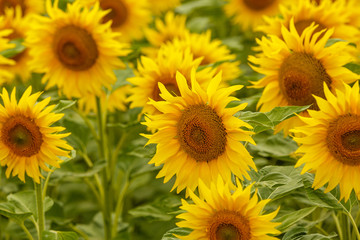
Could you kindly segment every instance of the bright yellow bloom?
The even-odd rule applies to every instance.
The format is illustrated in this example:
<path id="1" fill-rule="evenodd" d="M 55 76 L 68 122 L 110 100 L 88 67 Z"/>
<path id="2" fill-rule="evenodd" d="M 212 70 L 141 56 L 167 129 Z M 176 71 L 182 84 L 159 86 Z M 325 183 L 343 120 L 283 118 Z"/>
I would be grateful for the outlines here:
<path id="1" fill-rule="evenodd" d="M 1 84 L 7 81 L 13 77 L 13 75 L 8 70 L 8 66 L 10 66 L 15 65 L 15 61 L 11 59 L 9 59 L 0 54 L 0 65 L 3 66 L 4 66 L 4 68 L 0 68 L 0 84 Z M 14 44 L 10 44 L 9 41 L 8 37 L 12 32 L 12 30 L 8 29 L 10 30 L 0 30 L 0 51 L 2 51 L 10 49 L 14 47 L 16 46 Z M 5 67 L 6 65 L 6 69 Z"/>
<path id="2" fill-rule="evenodd" d="M 178 71 L 188 79 L 190 80 L 190 77 L 192 68 L 198 68 L 202 60 L 201 58 L 194 59 L 188 48 L 184 51 L 171 45 L 166 45 L 159 50 L 155 59 L 144 57 L 141 58 L 141 63 L 138 64 L 138 72 L 136 77 L 126 79 L 135 86 L 131 91 L 131 95 L 128 100 L 132 102 L 130 106 L 131 108 L 138 107 L 143 107 L 143 112 L 152 114 L 156 112 L 156 109 L 151 105 L 147 104 L 150 98 L 156 101 L 163 100 L 159 94 L 160 92 L 158 85 L 160 81 L 172 94 L 179 95 L 179 89 L 176 80 L 176 72 Z M 214 75 L 214 71 L 208 68 L 196 72 L 196 78 L 200 85 L 206 87 L 210 80 Z"/>
<path id="3" fill-rule="evenodd" d="M 229 103 L 238 99 L 229 95 L 243 86 L 237 85 L 226 88 L 219 88 L 221 80 L 221 72 L 212 79 L 206 91 L 197 82 L 195 70 L 192 70 L 190 90 L 188 80 L 179 71 L 176 76 L 179 92 L 178 96 L 173 96 L 162 83 L 158 83 L 161 91 L 160 97 L 166 101 L 150 102 L 161 114 L 147 115 L 145 124 L 150 128 L 159 130 L 154 135 L 144 135 L 149 139 L 148 144 L 154 143 L 158 145 L 156 153 L 149 163 L 158 166 L 164 164 L 156 178 L 166 177 L 163 182 L 167 182 L 176 174 L 176 180 L 172 190 L 177 188 L 177 193 L 186 188 L 187 196 L 189 191 L 194 191 L 198 185 L 198 180 L 201 179 L 207 184 L 217 179 L 218 174 L 225 181 L 229 181 L 232 173 L 241 178 L 245 177 L 250 180 L 248 172 L 250 168 L 257 169 L 250 155 L 241 142 L 245 141 L 255 144 L 251 136 L 252 132 L 241 129 L 244 127 L 251 128 L 248 124 L 233 116 L 237 112 L 244 109 L 247 104 L 244 103 L 232 108 L 225 108 Z"/>
<path id="4" fill-rule="evenodd" d="M 278 212 L 277 210 L 265 215 L 262 214 L 263 207 L 270 201 L 270 199 L 258 201 L 257 192 L 251 197 L 251 185 L 242 190 L 240 186 L 233 192 L 228 183 L 224 183 L 219 177 L 216 182 L 212 182 L 209 188 L 201 180 L 199 183 L 199 192 L 205 197 L 202 200 L 191 191 L 189 192 L 194 204 L 190 204 L 182 199 L 182 205 L 180 208 L 186 211 L 176 217 L 184 220 L 176 224 L 180 227 L 189 228 L 193 230 L 188 236 L 176 236 L 180 239 L 185 240 L 221 240 L 230 239 L 273 240 L 278 239 L 267 234 L 281 234 L 275 227 L 281 224 L 279 223 L 271 222 Z"/>
<path id="5" fill-rule="evenodd" d="M 7 10 L 12 9 L 13 11 L 17 8 L 20 8 L 22 15 L 25 17 L 36 14 L 40 14 L 44 12 L 44 0 L 0 0 L 0 15 L 4 15 Z"/>
<path id="6" fill-rule="evenodd" d="M 150 5 L 152 13 L 157 14 L 157 15 L 161 13 L 172 9 L 179 5 L 180 5 L 181 0 L 151 0 L 151 5 Z"/>
<path id="7" fill-rule="evenodd" d="M 274 35 L 270 35 L 269 38 L 264 37 L 257 41 L 263 52 L 257 56 L 249 56 L 249 61 L 258 66 L 252 65 L 252 69 L 266 76 L 253 84 L 257 88 L 264 88 L 263 93 L 258 103 L 260 110 L 266 112 L 271 110 L 277 106 L 291 106 L 289 105 L 302 106 L 312 104 L 311 109 L 317 109 L 313 95 L 324 97 L 323 85 L 324 81 L 332 91 L 337 88 L 341 87 L 343 82 L 350 83 L 358 79 L 358 75 L 352 72 L 343 66 L 353 60 L 348 50 L 350 48 L 346 42 L 337 42 L 330 46 L 325 46 L 330 36 L 333 35 L 334 30 L 322 31 L 315 33 L 317 26 L 313 24 L 304 30 L 300 36 L 298 33 L 292 20 L 290 26 L 290 30 L 283 26 L 282 29 L 282 39 Z M 288 134 L 288 130 L 295 126 L 296 117 L 287 120 L 278 126 L 277 131 L 284 127 L 285 134 Z"/>
<path id="8" fill-rule="evenodd" d="M 357 81 L 352 88 L 346 84 L 343 91 L 336 89 L 334 95 L 325 84 L 324 88 L 326 100 L 319 97 L 315 97 L 319 111 L 308 110 L 310 117 L 300 117 L 306 125 L 296 128 L 292 132 L 302 134 L 293 139 L 302 146 L 298 148 L 297 153 L 304 153 L 295 166 L 299 167 L 304 164 L 303 173 L 310 171 L 315 173 L 315 177 L 313 186 L 316 190 L 328 183 L 325 192 L 329 192 L 339 184 L 340 186 L 341 199 L 348 200 L 353 189 L 360 200 L 360 185 L 358 184 L 360 180 L 360 102 L 359 85 Z"/>
<path id="9" fill-rule="evenodd" d="M 60 126 L 54 127 L 50 126 L 63 117 L 64 114 L 52 113 L 55 105 L 47 106 L 50 101 L 50 97 L 36 103 L 41 93 L 39 92 L 31 94 L 31 86 L 24 93 L 18 103 L 16 99 L 16 90 L 14 89 L 10 96 L 4 87 L 1 96 L 3 103 L 0 107 L 0 162 L 1 166 L 8 166 L 5 173 L 7 178 L 17 175 L 21 181 L 25 182 L 25 174 L 34 179 L 35 182 L 39 183 L 42 176 L 40 172 L 39 167 L 45 171 L 50 171 L 49 166 L 60 168 L 59 164 L 61 161 L 58 156 L 68 157 L 69 151 L 73 149 L 62 138 L 66 137 L 71 133 L 57 133 L 66 129 Z"/>
<path id="10" fill-rule="evenodd" d="M 46 72 L 42 82 L 47 82 L 47 89 L 55 85 L 68 97 L 78 97 L 91 94 L 100 95 L 102 91 L 102 86 L 109 88 L 116 80 L 113 70 L 124 65 L 118 57 L 126 55 L 129 51 L 124 48 L 128 46 L 119 42 L 118 39 L 121 34 L 112 32 L 110 26 L 110 22 L 102 24 L 101 20 L 107 13 L 100 10 L 97 3 L 92 9 L 84 8 L 77 2 L 67 5 L 67 13 L 57 7 L 58 0 L 52 5 L 50 0 L 46 0 L 46 6 L 49 17 L 42 16 L 38 16 L 36 21 L 30 29 L 26 43 L 29 48 L 29 52 L 33 59 L 29 65 L 37 72 Z"/>

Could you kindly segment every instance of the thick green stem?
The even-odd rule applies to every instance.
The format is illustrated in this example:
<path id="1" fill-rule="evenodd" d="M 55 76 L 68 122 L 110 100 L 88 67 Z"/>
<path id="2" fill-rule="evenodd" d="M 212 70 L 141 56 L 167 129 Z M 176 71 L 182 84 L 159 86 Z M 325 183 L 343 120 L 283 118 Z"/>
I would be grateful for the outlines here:
<path id="1" fill-rule="evenodd" d="M 115 210 L 115 215 L 113 227 L 113 236 L 116 236 L 117 231 L 117 227 L 120 216 L 121 217 L 124 204 L 124 199 L 129 186 L 129 178 L 127 173 L 126 172 L 125 181 L 125 182 L 119 194 Z M 122 183 L 118 182 L 119 185 Z"/>
<path id="2" fill-rule="evenodd" d="M 23 230 L 24 231 L 26 235 L 29 240 L 33 240 L 33 238 L 31 234 L 24 224 L 25 223 L 21 223 L 20 225 Z"/>
<path id="3" fill-rule="evenodd" d="M 36 200 L 38 219 L 37 218 L 38 228 L 38 239 L 41 240 L 42 240 L 42 234 L 45 228 L 45 218 L 43 201 L 42 192 L 42 188 L 41 179 L 39 184 L 35 183 L 34 182 L 35 186 Z"/>
<path id="4" fill-rule="evenodd" d="M 331 214 L 335 223 L 338 233 L 338 235 L 340 239 L 340 240 L 344 240 L 343 238 L 343 234 L 341 226 L 338 218 L 333 211 Z"/>
<path id="5" fill-rule="evenodd" d="M 347 214 L 353 226 L 353 230 L 355 233 L 357 240 L 360 240 L 360 235 L 358 227 L 353 217 L 349 211 Z"/>

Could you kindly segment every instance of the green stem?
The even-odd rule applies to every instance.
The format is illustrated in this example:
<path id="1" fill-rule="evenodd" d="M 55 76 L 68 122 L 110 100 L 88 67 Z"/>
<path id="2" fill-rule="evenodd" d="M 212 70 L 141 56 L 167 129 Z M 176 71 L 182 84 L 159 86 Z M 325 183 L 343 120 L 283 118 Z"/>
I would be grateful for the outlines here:
<path id="1" fill-rule="evenodd" d="M 357 239 L 358 240 L 360 240 L 360 235 L 358 227 L 353 217 L 350 212 L 347 212 L 347 214 L 353 226 L 353 231 L 355 232 Z"/>
<path id="2" fill-rule="evenodd" d="M 45 199 L 45 198 L 47 191 L 48 185 L 52 172 L 51 170 L 50 172 L 48 172 L 44 185 L 42 192 L 43 202 Z"/>
<path id="3" fill-rule="evenodd" d="M 31 234 L 26 227 L 23 222 L 20 224 L 21 229 L 22 228 L 26 235 L 29 240 L 33 240 L 33 238 Z"/>
<path id="4" fill-rule="evenodd" d="M 340 240 L 344 240 L 343 238 L 343 234 L 341 226 L 338 218 L 333 211 L 331 214 L 335 223 L 338 233 Z"/>
<path id="5" fill-rule="evenodd" d="M 89 237 L 82 231 L 72 224 L 69 224 L 69 226 L 73 231 L 79 233 L 77 234 L 81 235 L 82 238 L 84 238 L 84 240 L 89 240 Z"/>
<path id="6" fill-rule="evenodd" d="M 121 217 L 124 204 L 124 199 L 129 186 L 129 177 L 127 173 L 126 173 L 125 177 L 125 181 L 124 185 L 121 190 L 119 194 L 118 199 L 115 210 L 115 215 L 113 227 L 113 236 L 116 236 L 117 231 L 117 227 L 120 216 Z M 119 185 L 122 183 L 118 182 Z"/>
<path id="7" fill-rule="evenodd" d="M 41 179 L 39 184 L 35 183 L 36 202 L 37 206 L 38 220 L 37 219 L 38 225 L 38 239 L 41 240 L 42 240 L 42 234 L 45 228 L 45 218 L 42 193 L 42 188 Z"/>

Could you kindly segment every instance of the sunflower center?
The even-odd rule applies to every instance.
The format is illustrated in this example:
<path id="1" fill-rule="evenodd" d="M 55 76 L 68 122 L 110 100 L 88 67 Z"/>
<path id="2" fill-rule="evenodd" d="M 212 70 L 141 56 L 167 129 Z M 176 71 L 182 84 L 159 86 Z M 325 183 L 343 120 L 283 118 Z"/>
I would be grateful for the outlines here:
<path id="1" fill-rule="evenodd" d="M 15 9 L 17 5 L 19 7 L 20 5 L 23 15 L 26 9 L 26 8 L 24 0 L 0 0 L 0 11 L 1 15 L 4 15 L 7 8 L 11 8 Z"/>
<path id="2" fill-rule="evenodd" d="M 327 140 L 327 144 L 329 149 L 332 154 L 336 159 L 344 164 L 354 166 L 360 165 L 360 116 L 348 114 L 349 115 L 343 115 L 338 118 L 334 121 L 330 123 L 328 130 Z"/>
<path id="3" fill-rule="evenodd" d="M 299 53 L 295 52 L 285 59 L 282 64 L 279 71 L 279 82 L 281 91 L 284 96 L 290 105 L 295 105 L 300 106 L 312 104 L 311 109 L 318 109 L 313 94 L 317 96 L 324 97 L 323 82 L 327 83 L 328 87 L 331 83 L 331 78 L 327 73 L 321 62 L 308 53 Z"/>
<path id="4" fill-rule="evenodd" d="M 226 210 L 222 210 L 224 211 L 217 212 L 213 218 L 209 230 L 210 240 L 247 240 L 251 239 L 251 234 L 249 222 L 248 220 L 237 212 L 230 211 Z"/>
<path id="5" fill-rule="evenodd" d="M 42 139 L 42 135 L 38 127 L 32 119 L 20 115 L 9 118 L 4 124 L 2 128 L 1 135 L 1 139 L 5 145 L 9 147 L 15 155 L 20 156 L 29 157 L 39 152 L 41 145 L 43 141 Z"/>
<path id="6" fill-rule="evenodd" d="M 276 0 L 243 0 L 243 1 L 247 7 L 248 6 L 251 9 L 256 11 L 260 11 L 265 9 L 273 4 Z"/>
<path id="7" fill-rule="evenodd" d="M 177 126 L 177 133 L 182 149 L 194 159 L 199 162 L 207 161 L 207 162 L 217 158 L 224 153 L 226 144 L 226 131 L 221 118 L 217 114 L 210 106 L 203 104 L 192 105 L 184 110 Z"/>
<path id="8" fill-rule="evenodd" d="M 101 8 L 104 10 L 110 9 L 110 12 L 103 18 L 103 22 L 107 22 L 112 19 L 112 27 L 118 27 L 122 25 L 126 22 L 128 16 L 128 12 L 127 8 L 124 3 L 120 0 L 116 1 L 112 0 L 102 0 L 100 3 Z"/>
<path id="9" fill-rule="evenodd" d="M 56 31 L 54 37 L 53 45 L 53 49 L 59 60 L 64 66 L 74 71 L 83 71 L 88 69 L 92 67 L 95 63 L 99 55 L 96 42 L 90 34 L 86 30 L 76 26 L 72 25 L 68 25 Z"/>
<path id="10" fill-rule="evenodd" d="M 318 25 L 316 29 L 315 29 L 313 33 L 319 32 L 320 31 L 327 28 L 326 27 L 326 26 L 314 20 L 310 19 L 305 19 L 307 20 L 302 20 L 298 21 L 295 23 L 295 27 L 299 35 L 301 35 L 306 28 L 310 26 L 314 21 L 316 25 Z M 321 38 L 324 34 L 324 33 L 319 37 Z"/>
<path id="11" fill-rule="evenodd" d="M 24 38 L 24 36 L 17 31 L 15 30 L 17 29 L 10 29 L 14 31 L 8 36 L 8 39 L 13 40 L 21 38 Z M 25 49 L 21 52 L 10 58 L 17 62 L 21 61 L 20 60 L 25 54 L 28 50 L 27 48 Z"/>
<path id="12" fill-rule="evenodd" d="M 177 85 L 175 79 L 169 76 L 170 77 L 165 77 L 158 79 L 157 83 L 158 82 L 159 82 L 163 83 L 165 87 L 169 92 L 170 93 L 175 96 L 179 96 L 181 95 Z M 163 100 L 160 96 L 160 90 L 157 84 L 154 87 L 152 94 L 152 99 L 156 101 L 160 101 Z"/>

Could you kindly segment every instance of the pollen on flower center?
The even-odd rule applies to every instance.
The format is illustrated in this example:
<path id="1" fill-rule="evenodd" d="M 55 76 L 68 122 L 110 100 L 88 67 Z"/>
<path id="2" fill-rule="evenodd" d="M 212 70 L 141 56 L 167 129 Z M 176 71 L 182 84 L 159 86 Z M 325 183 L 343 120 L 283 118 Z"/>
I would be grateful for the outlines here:
<path id="1" fill-rule="evenodd" d="M 69 25 L 59 29 L 55 32 L 53 44 L 53 49 L 59 60 L 64 66 L 74 71 L 83 71 L 88 69 L 92 67 L 95 63 L 98 57 L 98 51 L 96 42 L 93 38 L 86 30 L 76 26 Z"/>
<path id="2" fill-rule="evenodd" d="M 300 20 L 296 22 L 294 24 L 297 31 L 300 36 L 306 28 L 310 26 L 314 21 L 317 26 L 318 24 L 318 27 L 314 30 L 313 34 L 320 31 L 327 28 L 326 27 L 326 26 L 314 20 L 310 19 L 306 19 L 304 20 Z M 324 34 L 325 33 L 321 34 L 324 35 Z M 322 36 L 318 37 L 321 38 L 321 37 Z"/>
<path id="3" fill-rule="evenodd" d="M 101 8 L 104 10 L 110 9 L 110 11 L 103 19 L 104 22 L 109 22 L 107 21 L 112 20 L 112 27 L 118 27 L 125 23 L 127 19 L 128 15 L 128 11 L 126 7 L 122 1 L 106 0 L 102 0 L 100 3 Z"/>
<path id="4" fill-rule="evenodd" d="M 274 0 L 243 0 L 243 1 L 247 7 L 248 6 L 251 9 L 256 11 L 260 11 L 265 9 L 271 5 L 276 1 Z"/>
<path id="5" fill-rule="evenodd" d="M 194 159 L 199 162 L 208 161 L 215 159 L 224 153 L 226 144 L 226 130 L 221 118 L 217 114 L 210 106 L 203 104 L 192 105 L 184 110 L 177 126 L 177 133 L 182 149 Z"/>
<path id="6" fill-rule="evenodd" d="M 43 141 L 41 131 L 40 133 L 39 128 L 32 119 L 26 117 L 24 116 L 18 115 L 8 119 L 2 126 L 1 135 L 1 139 L 5 145 L 9 147 L 15 155 L 29 157 L 39 152 L 41 145 Z"/>
<path id="7" fill-rule="evenodd" d="M 329 124 L 327 139 L 327 145 L 330 151 L 337 160 L 347 165 L 354 166 L 360 165 L 360 116 L 348 114 L 349 115 L 343 115 L 339 117 L 334 121 Z"/>
<path id="8" fill-rule="evenodd" d="M 26 10 L 26 6 L 25 5 L 24 0 L 0 0 L 0 11 L 1 15 L 5 14 L 5 10 L 8 8 L 12 8 L 15 9 L 17 5 L 18 6 L 20 6 L 20 8 L 21 8 L 23 15 Z"/>
<path id="9" fill-rule="evenodd" d="M 300 106 L 312 104 L 311 109 L 318 109 L 313 94 L 317 96 L 324 97 L 323 84 L 324 81 L 329 87 L 331 83 L 331 78 L 327 73 L 321 62 L 308 53 L 299 53 L 295 52 L 285 59 L 282 64 L 279 71 L 279 79 L 280 89 L 289 104 Z"/>
<path id="10" fill-rule="evenodd" d="M 223 210 L 218 212 L 213 216 L 211 224 L 209 228 L 209 240 L 246 240 L 251 238 L 251 235 L 249 221 L 243 216 L 236 212 L 225 210 Z"/>

